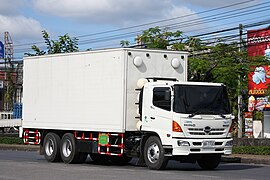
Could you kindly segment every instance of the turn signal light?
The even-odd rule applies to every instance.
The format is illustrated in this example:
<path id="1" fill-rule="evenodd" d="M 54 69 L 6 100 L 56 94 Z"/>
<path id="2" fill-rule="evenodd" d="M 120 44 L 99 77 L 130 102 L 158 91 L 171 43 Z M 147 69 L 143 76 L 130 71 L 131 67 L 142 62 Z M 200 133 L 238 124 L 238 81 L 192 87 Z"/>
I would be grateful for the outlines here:
<path id="1" fill-rule="evenodd" d="M 172 126 L 172 131 L 175 132 L 183 132 L 183 131 L 180 125 L 175 121 L 173 121 Z"/>
<path id="2" fill-rule="evenodd" d="M 233 131 L 233 123 L 232 123 L 229 130 L 229 133 L 232 133 Z"/>

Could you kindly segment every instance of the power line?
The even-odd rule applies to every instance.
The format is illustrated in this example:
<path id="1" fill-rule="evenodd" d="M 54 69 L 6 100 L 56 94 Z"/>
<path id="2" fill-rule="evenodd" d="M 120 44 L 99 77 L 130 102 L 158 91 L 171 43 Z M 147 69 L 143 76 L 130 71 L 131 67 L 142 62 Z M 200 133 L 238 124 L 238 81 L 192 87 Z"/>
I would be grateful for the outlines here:
<path id="1" fill-rule="evenodd" d="M 85 44 L 89 44 L 94 43 L 107 41 L 114 40 L 122 38 L 125 38 L 135 36 L 140 33 L 142 32 L 140 31 L 132 31 L 134 32 L 123 33 L 125 34 L 114 35 L 103 37 L 92 39 L 85 40 L 81 41 L 80 42 L 81 45 Z M 190 21 L 184 21 L 189 23 L 183 24 L 181 25 L 182 29 L 184 27 L 188 27 L 201 24 L 205 24 L 203 23 L 218 21 L 227 19 L 237 17 L 238 15 L 249 15 L 251 14 L 260 12 L 262 10 L 258 10 L 258 11 L 249 12 L 247 11 L 243 14 L 243 12 L 236 14 L 235 12 L 233 16 L 231 16 L 231 15 L 227 17 L 226 16 L 218 19 L 219 18 L 211 18 L 207 20 L 209 21 L 203 21 L 198 23 L 198 21 L 193 23 L 190 23 Z M 173 27 L 169 27 L 169 29 L 174 29 L 180 27 L 178 26 L 171 26 Z M 237 27 L 234 29 L 229 29 L 231 30 L 235 30 L 239 28 Z M 270 10 L 270 8 L 266 9 L 269 10 Z"/>
<path id="2" fill-rule="evenodd" d="M 224 13 L 220 16 L 217 15 L 221 15 L 219 13 L 217 14 L 207 16 L 200 19 L 198 18 L 191 20 L 187 20 L 182 22 L 176 23 L 171 24 L 162 26 L 160 27 L 168 27 L 169 29 L 173 29 L 181 27 L 181 28 L 186 27 L 195 26 L 193 25 L 198 25 L 210 22 L 214 22 L 215 21 L 228 19 L 236 17 L 240 15 L 249 15 L 255 13 L 261 12 L 263 10 L 260 8 L 253 8 L 255 9 L 248 10 L 241 12 L 235 12 L 236 10 L 229 11 Z M 139 33 L 141 33 L 141 30 L 136 30 L 138 31 L 134 31 L 118 35 L 114 35 L 97 38 L 85 40 L 80 43 L 86 43 L 84 42 L 91 43 L 99 41 L 106 40 L 107 38 L 112 39 L 110 38 L 126 35 L 124 36 L 129 35 L 133 36 Z M 265 2 L 267 3 L 262 3 L 259 5 L 264 5 L 270 3 L 270 2 Z M 226 16 L 223 15 L 229 13 L 233 13 Z M 181 24 L 181 26 L 174 26 L 178 24 Z M 239 8 L 242 10 L 248 8 Z M 270 8 L 265 9 L 268 10 L 270 10 Z M 206 19 L 204 22 L 203 20 L 206 18 Z M 254 11 L 254 10 L 258 10 L 259 11 Z M 253 7 L 257 5 L 252 6 Z M 217 16 L 219 17 L 214 17 Z"/>
<path id="3" fill-rule="evenodd" d="M 98 38 L 79 41 L 79 45 L 84 45 L 92 43 L 103 42 L 114 40 L 122 38 L 127 38 L 132 36 L 136 36 L 137 34 L 141 32 L 141 31 L 142 30 L 138 31 L 129 32 L 117 35 L 113 35 L 105 37 L 102 37 Z M 213 14 L 210 19 L 205 19 L 209 22 L 214 22 L 220 20 L 224 20 L 230 18 L 236 17 L 240 15 L 245 15 L 255 13 L 257 13 L 263 9 L 260 8 L 254 8 L 248 11 L 236 12 L 235 11 L 229 11 L 222 14 L 228 14 L 229 12 L 233 12 L 233 14 L 230 14 L 226 16 L 221 16 L 213 17 Z M 206 23 L 206 21 L 198 23 L 198 20 L 196 23 L 196 18 L 192 24 L 191 22 L 193 21 L 189 21 L 185 24 L 181 24 L 183 25 L 181 27 L 188 27 L 198 25 L 202 23 Z M 270 2 L 265 2 L 267 3 L 262 3 L 257 5 L 253 5 L 252 7 L 240 8 L 241 10 L 250 8 L 254 7 L 255 6 L 263 5 Z M 174 23 L 172 27 L 168 27 L 171 29 L 174 29 L 179 27 L 180 26 L 175 26 L 176 24 L 180 24 L 178 23 Z M 209 32 L 211 33 L 206 33 L 210 35 L 214 32 Z M 205 16 L 207 17 L 203 17 L 203 18 L 207 18 L 211 16 Z M 20 49 L 21 51 L 25 51 L 25 49 Z M 237 30 L 238 28 L 238 27 L 235 29 L 230 29 L 233 30 Z M 263 10 L 269 10 L 270 10 L 269 8 L 267 9 L 267 8 Z M 217 31 L 216 33 L 222 33 Z M 44 45 L 42 48 L 46 48 Z M 206 34 L 205 32 L 204 36 Z M 27 48 L 28 50 L 30 49 L 28 48 Z M 250 11 L 252 10 L 253 12 Z M 254 11 L 257 10 L 259 11 Z"/>
<path id="4" fill-rule="evenodd" d="M 76 36 L 77 38 L 84 37 L 94 36 L 96 35 L 105 34 L 113 32 L 116 32 L 124 30 L 133 29 L 138 27 L 142 27 L 151 25 L 164 22 L 170 21 L 183 18 L 192 16 L 200 14 L 203 14 L 215 11 L 232 7 L 249 3 L 254 1 L 256 0 L 247 0 L 249 1 L 244 1 L 237 3 L 232 4 L 225 6 L 220 7 L 208 10 L 199 12 L 198 13 L 194 13 L 182 16 L 180 16 L 173 18 L 166 19 L 158 21 L 156 21 L 148 23 L 138 25 L 126 27 L 127 28 L 122 28 L 106 31 L 96 33 L 88 34 L 84 35 Z M 45 43 L 43 42 L 32 42 L 34 43 L 20 44 L 15 45 L 16 47 L 19 46 L 31 45 L 36 44 L 34 45 Z"/>
<path id="5" fill-rule="evenodd" d="M 230 31 L 236 30 L 240 27 L 234 27 L 232 28 L 224 29 L 217 31 L 207 32 L 209 33 L 198 34 L 191 37 L 199 37 L 209 35 L 215 34 L 222 33 Z M 259 26 L 270 23 L 270 20 L 266 20 L 258 22 L 257 22 L 245 25 L 242 27 L 252 27 Z M 112 38 L 108 38 L 105 40 L 114 40 L 115 38 L 115 36 L 110 37 Z M 124 36 L 129 34 L 127 34 L 122 34 L 121 38 L 122 38 L 126 37 Z M 97 39 L 97 41 L 100 41 L 100 39 Z M 85 44 L 86 44 L 90 42 L 85 42 Z M 136 35 L 135 33 L 134 35 Z M 45 46 L 44 47 L 45 49 Z"/>
<path id="6" fill-rule="evenodd" d="M 208 13 L 210 12 L 219 10 L 224 9 L 235 6 L 240 5 L 254 1 L 255 0 L 247 0 L 249 1 L 245 1 L 229 5 L 217 8 L 216 8 L 209 10 L 203 11 L 196 13 L 186 15 L 182 16 L 180 16 L 173 18 L 166 19 L 158 21 L 142 24 L 140 25 L 132 26 L 124 28 L 117 29 L 113 30 L 105 31 L 97 33 L 90 34 L 86 35 L 77 36 L 78 38 L 81 37 L 85 37 L 92 36 L 96 35 L 109 33 L 114 32 L 130 29 L 136 28 L 139 27 L 147 26 L 160 23 L 174 20 L 179 19 L 196 15 L 201 14 Z"/>

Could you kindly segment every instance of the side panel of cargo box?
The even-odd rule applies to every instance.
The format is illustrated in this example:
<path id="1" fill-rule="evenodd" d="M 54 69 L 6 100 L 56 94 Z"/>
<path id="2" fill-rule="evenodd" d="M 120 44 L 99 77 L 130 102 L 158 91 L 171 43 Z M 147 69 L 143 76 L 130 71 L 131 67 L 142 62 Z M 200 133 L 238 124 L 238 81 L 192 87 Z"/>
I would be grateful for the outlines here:
<path id="1" fill-rule="evenodd" d="M 23 101 L 24 105 L 23 112 L 23 128 L 51 129 L 68 130 L 94 131 L 111 132 L 125 132 L 125 104 L 126 98 L 125 65 L 124 56 L 122 51 L 117 50 L 104 53 L 102 51 L 52 55 L 26 58 L 24 61 L 24 84 Z"/>

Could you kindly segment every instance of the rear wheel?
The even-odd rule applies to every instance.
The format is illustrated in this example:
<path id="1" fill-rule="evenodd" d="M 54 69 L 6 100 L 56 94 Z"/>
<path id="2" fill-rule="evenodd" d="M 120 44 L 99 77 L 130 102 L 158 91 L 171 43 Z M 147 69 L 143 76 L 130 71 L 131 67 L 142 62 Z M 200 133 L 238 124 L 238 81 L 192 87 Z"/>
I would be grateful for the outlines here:
<path id="1" fill-rule="evenodd" d="M 161 143 L 160 139 L 156 136 L 150 136 L 146 141 L 144 148 L 144 158 L 145 162 L 149 169 L 152 169 L 157 170 L 166 168 L 166 166 L 168 162 L 168 157 L 165 157 L 164 154 L 164 150 Z"/>
<path id="2" fill-rule="evenodd" d="M 78 152 L 78 151 L 76 147 L 76 141 L 73 134 L 69 133 L 65 133 L 61 140 L 60 149 L 60 151 L 61 157 L 64 162 L 69 164 L 72 163 L 79 163 L 83 158 L 85 161 L 84 157 L 81 157 L 82 154 Z"/>
<path id="3" fill-rule="evenodd" d="M 53 133 L 49 133 L 45 136 L 44 140 L 43 147 L 44 156 L 47 161 L 52 162 L 56 162 L 61 160 L 60 151 L 60 138 L 57 134 Z"/>
<path id="4" fill-rule="evenodd" d="M 206 155 L 201 158 L 197 160 L 198 165 L 203 169 L 207 170 L 211 170 L 217 168 L 221 160 L 221 155 Z"/>

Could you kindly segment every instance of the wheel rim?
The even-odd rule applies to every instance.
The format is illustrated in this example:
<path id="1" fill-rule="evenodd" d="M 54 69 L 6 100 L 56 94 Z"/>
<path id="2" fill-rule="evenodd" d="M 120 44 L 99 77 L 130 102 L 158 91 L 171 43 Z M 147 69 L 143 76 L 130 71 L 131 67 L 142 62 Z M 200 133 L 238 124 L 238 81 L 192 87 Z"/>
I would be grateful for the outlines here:
<path id="1" fill-rule="evenodd" d="M 62 146 L 62 150 L 63 154 L 65 157 L 69 157 L 72 151 L 72 145 L 71 141 L 67 139 L 68 140 L 65 140 Z"/>
<path id="2" fill-rule="evenodd" d="M 153 144 L 148 147 L 147 154 L 148 160 L 152 163 L 156 163 L 158 161 L 160 154 L 160 150 L 157 144 L 155 143 Z"/>
<path id="3" fill-rule="evenodd" d="M 54 143 L 52 139 L 49 139 L 46 144 L 45 147 L 45 151 L 48 156 L 51 156 L 53 153 L 55 149 L 55 147 Z"/>

